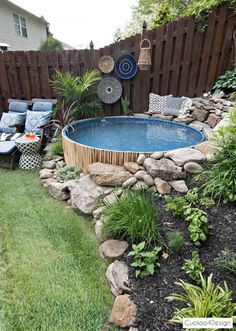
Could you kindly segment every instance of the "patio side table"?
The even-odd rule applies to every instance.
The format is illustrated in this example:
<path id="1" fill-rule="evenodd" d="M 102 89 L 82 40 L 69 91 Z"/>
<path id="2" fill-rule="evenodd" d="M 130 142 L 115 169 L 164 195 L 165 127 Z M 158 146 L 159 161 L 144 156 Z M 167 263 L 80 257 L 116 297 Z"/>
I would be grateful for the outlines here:
<path id="1" fill-rule="evenodd" d="M 38 136 L 34 139 L 29 139 L 24 136 L 15 140 L 16 146 L 21 153 L 19 164 L 20 169 L 31 169 L 42 166 L 42 159 L 39 153 L 40 142 L 40 138 Z"/>

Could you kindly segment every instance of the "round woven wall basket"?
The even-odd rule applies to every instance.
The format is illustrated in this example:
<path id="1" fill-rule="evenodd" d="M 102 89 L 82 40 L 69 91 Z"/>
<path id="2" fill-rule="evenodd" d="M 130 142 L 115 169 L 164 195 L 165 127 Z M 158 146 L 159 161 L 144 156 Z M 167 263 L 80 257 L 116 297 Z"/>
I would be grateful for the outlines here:
<path id="1" fill-rule="evenodd" d="M 112 77 L 104 77 L 99 83 L 97 88 L 97 92 L 99 99 L 103 102 L 107 104 L 112 104 L 119 100 L 122 94 L 122 87 L 120 82 L 116 79 Z"/>
<path id="2" fill-rule="evenodd" d="M 106 73 L 111 73 L 114 68 L 114 61 L 112 57 L 110 56 L 104 56 L 100 58 L 98 62 L 98 66 L 101 71 L 101 72 Z"/>

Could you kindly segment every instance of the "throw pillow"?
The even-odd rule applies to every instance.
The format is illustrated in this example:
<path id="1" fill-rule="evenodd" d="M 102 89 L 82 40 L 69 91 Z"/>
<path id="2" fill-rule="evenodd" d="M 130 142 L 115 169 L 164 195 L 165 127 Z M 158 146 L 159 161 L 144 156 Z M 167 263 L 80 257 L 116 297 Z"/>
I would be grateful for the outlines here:
<path id="1" fill-rule="evenodd" d="M 163 113 L 164 109 L 164 107 L 165 97 L 163 97 L 157 94 L 151 93 L 149 95 L 149 108 L 148 113 L 151 114 L 159 114 Z"/>
<path id="2" fill-rule="evenodd" d="M 171 108 L 165 108 L 163 114 L 164 115 L 169 115 L 178 117 L 180 113 L 180 110 L 179 109 Z"/>
<path id="3" fill-rule="evenodd" d="M 17 125 L 19 125 L 24 124 L 26 116 L 26 114 L 22 113 L 13 113 L 9 112 L 7 113 L 2 113 L 2 115 L 0 123 L 0 131 L 3 132 L 8 133 L 12 133 L 16 131 L 16 128 L 10 126 Z"/>
<path id="4" fill-rule="evenodd" d="M 31 111 L 27 111 L 26 121 L 25 126 L 25 132 L 33 132 L 37 134 L 38 136 L 40 133 L 40 129 L 38 128 L 42 126 L 48 124 L 51 118 L 52 112 L 47 112 Z"/>

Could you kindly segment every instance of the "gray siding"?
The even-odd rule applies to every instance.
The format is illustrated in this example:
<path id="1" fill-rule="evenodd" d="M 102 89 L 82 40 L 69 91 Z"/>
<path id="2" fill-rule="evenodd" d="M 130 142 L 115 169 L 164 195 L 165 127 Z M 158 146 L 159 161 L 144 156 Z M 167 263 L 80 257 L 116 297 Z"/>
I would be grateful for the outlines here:
<path id="1" fill-rule="evenodd" d="M 46 22 L 45 24 L 38 19 L 36 19 L 32 16 L 26 13 L 25 11 L 18 8 L 11 7 L 10 5 L 4 3 L 4 1 L 0 0 L 0 42 L 7 43 L 12 47 L 8 50 L 14 51 L 21 50 L 25 51 L 30 50 L 37 50 L 40 44 L 40 41 L 46 37 Z M 14 13 L 23 17 L 26 19 L 27 32 L 28 36 L 27 38 L 22 36 L 17 35 L 15 32 L 13 18 L 13 13 Z"/>

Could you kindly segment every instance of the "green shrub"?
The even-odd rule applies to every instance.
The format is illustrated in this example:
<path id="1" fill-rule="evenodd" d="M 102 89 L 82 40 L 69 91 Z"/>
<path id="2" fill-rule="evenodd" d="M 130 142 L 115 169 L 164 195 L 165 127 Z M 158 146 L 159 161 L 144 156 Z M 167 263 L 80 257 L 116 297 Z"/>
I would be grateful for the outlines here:
<path id="1" fill-rule="evenodd" d="M 65 166 L 65 167 L 58 169 L 55 173 L 57 179 L 64 180 L 68 180 L 76 178 L 81 172 L 81 170 L 79 169 L 74 168 L 76 167 Z"/>
<path id="2" fill-rule="evenodd" d="M 229 119 L 231 120 L 232 124 L 228 126 L 220 128 L 217 132 L 214 139 L 219 149 L 215 154 L 215 158 L 210 164 L 208 170 L 202 172 L 197 178 L 203 182 L 202 188 L 204 196 L 208 196 L 220 202 L 226 203 L 236 201 L 236 108 L 230 113 Z"/>
<path id="3" fill-rule="evenodd" d="M 145 241 L 147 245 L 157 241 L 159 234 L 156 218 L 156 211 L 152 196 L 149 192 L 142 190 L 135 191 L 127 190 L 119 200 L 109 206 L 107 206 L 104 212 L 105 221 L 104 228 L 104 233 L 109 236 L 112 236 L 119 239 L 124 238 L 132 243 Z"/>
<path id="4" fill-rule="evenodd" d="M 214 259 L 214 262 L 217 267 L 228 270 L 232 272 L 236 273 L 236 253 L 232 251 L 228 250 L 224 250 L 219 253 L 217 258 Z"/>
<path id="5" fill-rule="evenodd" d="M 198 208 L 187 207 L 184 214 L 185 220 L 189 221 L 189 224 L 188 228 L 190 235 L 191 240 L 193 241 L 195 245 L 200 246 L 202 242 L 206 241 L 208 232 L 208 220 L 204 211 Z"/>
<path id="6" fill-rule="evenodd" d="M 201 275 L 204 271 L 205 269 L 202 264 L 200 260 L 199 255 L 197 251 L 193 251 L 192 254 L 192 259 L 189 259 L 185 260 L 185 262 L 182 268 L 189 276 L 192 279 L 199 283 L 201 282 Z"/>
<path id="7" fill-rule="evenodd" d="M 168 247 L 172 250 L 178 252 L 181 248 L 183 246 L 183 242 L 184 238 L 182 233 L 179 231 L 173 231 L 167 234 L 168 240 Z"/>
<path id="8" fill-rule="evenodd" d="M 179 196 L 169 197 L 171 196 L 164 196 L 164 198 L 167 204 L 166 205 L 167 209 L 170 211 L 173 216 L 182 217 L 184 216 L 185 207 L 189 205 L 188 204 L 184 198 Z"/>
<path id="9" fill-rule="evenodd" d="M 42 40 L 41 39 L 39 50 L 44 51 L 63 51 L 63 44 L 57 39 L 52 36 L 48 36 L 48 37 Z"/>
<path id="10" fill-rule="evenodd" d="M 222 287 L 218 284 L 214 284 L 212 281 L 212 273 L 207 279 L 201 275 L 201 286 L 192 285 L 181 280 L 175 284 L 181 287 L 184 293 L 179 294 L 175 293 L 166 298 L 170 301 L 177 301 L 181 303 L 187 305 L 181 309 L 177 309 L 174 315 L 171 320 L 171 322 L 178 323 L 182 324 L 184 318 L 209 318 L 214 317 L 223 318 L 231 318 L 234 314 L 236 310 L 236 304 L 233 303 L 232 292 L 228 288 L 226 283 L 224 283 L 224 287 Z"/>
<path id="11" fill-rule="evenodd" d="M 57 139 L 52 143 L 50 147 L 50 151 L 55 155 L 63 155 L 63 152 L 62 137 L 60 136 L 54 139 Z"/>
<path id="12" fill-rule="evenodd" d="M 127 97 L 125 98 L 121 98 L 121 102 L 123 113 L 126 116 L 131 116 L 133 115 L 132 110 L 128 107 L 130 106 L 130 102 L 128 98 Z"/>
<path id="13" fill-rule="evenodd" d="M 134 260 L 135 261 L 131 264 L 135 269 L 135 276 L 138 277 L 153 275 L 155 271 L 155 268 L 160 266 L 158 254 L 162 249 L 162 247 L 156 247 L 151 251 L 142 251 L 145 247 L 145 242 L 141 242 L 141 243 L 137 245 L 133 244 L 132 247 L 133 250 L 128 254 L 128 256 L 132 256 Z"/>
<path id="14" fill-rule="evenodd" d="M 214 90 L 219 91 L 223 90 L 227 93 L 234 92 L 236 89 L 236 70 L 232 70 L 234 71 L 226 71 L 225 74 L 220 76 L 217 80 L 213 87 Z"/>

